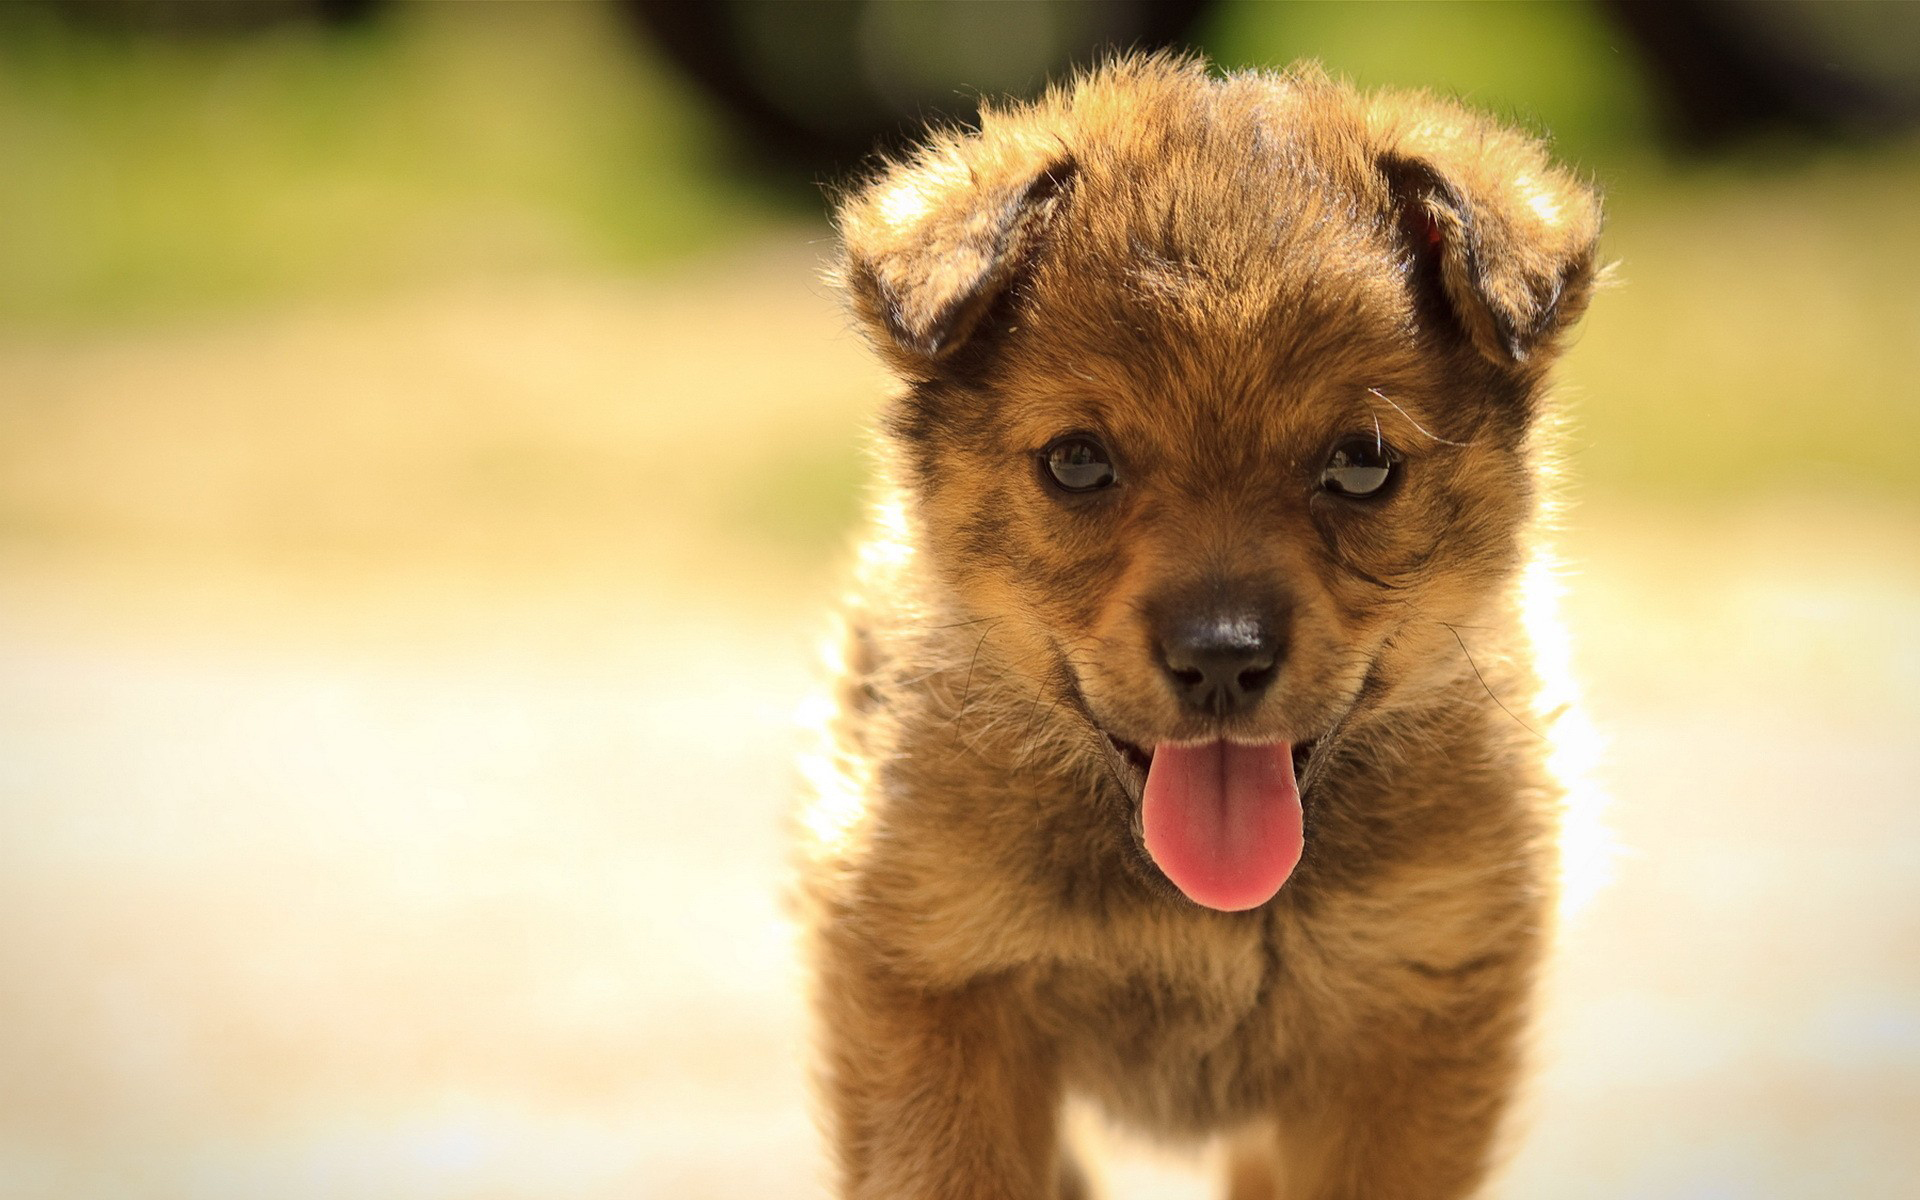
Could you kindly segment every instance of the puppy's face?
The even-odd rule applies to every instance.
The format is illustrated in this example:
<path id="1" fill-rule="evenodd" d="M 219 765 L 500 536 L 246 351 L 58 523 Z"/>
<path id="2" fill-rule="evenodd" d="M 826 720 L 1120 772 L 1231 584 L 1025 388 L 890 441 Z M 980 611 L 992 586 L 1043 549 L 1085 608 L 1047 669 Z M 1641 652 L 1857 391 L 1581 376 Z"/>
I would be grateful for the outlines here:
<path id="1" fill-rule="evenodd" d="M 1064 720 L 1078 722 L 1142 817 L 1138 824 L 1155 864 L 1199 903 L 1244 908 L 1270 897 L 1299 855 L 1297 772 L 1332 734 L 1409 703 L 1467 669 L 1457 627 L 1473 621 L 1517 561 L 1519 533 L 1532 508 L 1528 439 L 1541 372 L 1555 333 L 1584 304 L 1596 216 L 1591 195 L 1546 166 L 1531 143 L 1477 126 L 1432 134 L 1433 123 L 1313 78 L 1214 80 L 1153 61 L 1115 70 L 897 169 L 842 211 L 848 285 L 910 387 L 890 419 L 894 474 L 916 497 L 925 559 Z"/>

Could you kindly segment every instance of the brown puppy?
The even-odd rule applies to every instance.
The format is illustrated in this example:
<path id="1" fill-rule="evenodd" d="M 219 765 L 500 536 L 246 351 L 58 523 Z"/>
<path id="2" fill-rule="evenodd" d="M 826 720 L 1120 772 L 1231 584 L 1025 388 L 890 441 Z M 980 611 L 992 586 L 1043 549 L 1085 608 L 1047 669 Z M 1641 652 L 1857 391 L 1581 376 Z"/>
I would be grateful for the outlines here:
<path id="1" fill-rule="evenodd" d="M 989 111 L 978 132 L 942 134 L 842 204 L 843 282 L 856 312 L 906 387 L 888 408 L 881 447 L 885 490 L 854 603 L 829 777 L 808 816 L 804 871 L 828 1113 L 846 1198 L 1024 1200 L 1084 1190 L 1057 1133 L 1064 1094 L 1086 1095 L 1122 1122 L 1166 1137 L 1232 1136 L 1235 1198 L 1406 1200 L 1466 1196 L 1480 1183 L 1509 1092 L 1555 887 L 1555 786 L 1536 718 L 1520 723 L 1534 689 L 1514 593 L 1536 507 L 1543 375 L 1590 292 L 1598 204 L 1529 139 L 1424 95 L 1362 95 L 1311 70 L 1214 78 L 1195 63 L 1147 57 L 1109 66 L 1031 105 Z"/>

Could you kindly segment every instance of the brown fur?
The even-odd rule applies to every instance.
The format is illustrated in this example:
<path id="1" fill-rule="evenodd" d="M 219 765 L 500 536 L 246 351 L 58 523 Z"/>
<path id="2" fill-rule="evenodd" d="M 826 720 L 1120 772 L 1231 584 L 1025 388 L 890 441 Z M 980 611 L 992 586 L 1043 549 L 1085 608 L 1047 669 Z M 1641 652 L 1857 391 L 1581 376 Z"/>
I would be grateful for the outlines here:
<path id="1" fill-rule="evenodd" d="M 1196 63 L 1148 57 L 1112 64 L 1031 105 L 989 110 L 978 132 L 946 132 L 842 203 L 843 280 L 855 311 L 906 387 L 888 409 L 881 446 L 885 492 L 851 609 L 831 774 L 810 814 L 803 872 L 822 1052 L 821 1086 L 846 1198 L 1010 1200 L 1077 1195 L 1083 1187 L 1057 1132 L 1063 1095 L 1086 1095 L 1120 1121 L 1163 1137 L 1232 1136 L 1235 1200 L 1441 1200 L 1478 1187 L 1510 1092 L 1554 891 L 1554 786 L 1538 732 L 1519 721 L 1533 687 L 1513 592 L 1537 503 L 1541 391 L 1558 336 L 1584 307 L 1591 281 L 1598 203 L 1530 139 L 1425 95 L 1362 95 L 1310 69 L 1215 78 Z M 1276 898 L 1251 912 L 1214 912 L 1184 900 L 1141 849 L 1137 798 L 1101 731 L 1140 745 L 1229 734 L 1312 744 L 1302 770 L 1306 856 Z M 1179 709 L 1152 655 L 1146 615 L 1169 597 L 1225 585 L 1285 590 L 1293 633 L 1273 692 L 1243 717 L 1203 720 Z M 1330 440 L 1376 429 L 1405 456 L 1396 493 L 1364 506 L 1316 490 Z M 1123 474 L 1112 493 L 1081 504 L 1043 487 L 1035 456 L 1052 437 L 1079 429 L 1103 435 Z"/>

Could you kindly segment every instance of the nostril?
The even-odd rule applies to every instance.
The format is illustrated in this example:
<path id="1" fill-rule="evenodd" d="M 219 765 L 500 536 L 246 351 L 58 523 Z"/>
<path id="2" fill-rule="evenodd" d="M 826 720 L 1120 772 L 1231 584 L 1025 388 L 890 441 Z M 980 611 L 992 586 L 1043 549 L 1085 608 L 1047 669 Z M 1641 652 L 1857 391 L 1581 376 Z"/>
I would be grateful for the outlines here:
<path id="1" fill-rule="evenodd" d="M 1278 677 L 1283 647 L 1265 622 L 1255 617 L 1220 618 L 1216 616 L 1175 626 L 1164 634 L 1158 647 L 1164 674 L 1185 707 L 1219 716 L 1232 715 L 1254 706 Z"/>
<path id="2" fill-rule="evenodd" d="M 1223 581 L 1211 586 L 1200 596 L 1173 594 L 1155 599 L 1145 612 L 1151 644 L 1166 688 L 1186 711 L 1219 717 L 1235 716 L 1255 709 L 1276 685 L 1286 662 L 1292 604 L 1284 594 L 1263 594 L 1260 588 Z M 1252 598 L 1235 598 L 1243 591 Z"/>

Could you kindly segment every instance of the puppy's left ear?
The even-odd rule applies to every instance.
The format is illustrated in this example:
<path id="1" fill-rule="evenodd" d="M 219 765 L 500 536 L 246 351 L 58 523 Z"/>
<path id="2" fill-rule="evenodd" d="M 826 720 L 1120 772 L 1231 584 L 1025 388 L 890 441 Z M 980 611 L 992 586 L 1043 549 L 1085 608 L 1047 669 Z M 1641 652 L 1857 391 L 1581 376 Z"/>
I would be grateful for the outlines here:
<path id="1" fill-rule="evenodd" d="M 836 215 L 844 252 L 837 281 L 848 290 L 857 314 L 900 368 L 915 374 L 963 344 L 1015 276 L 1073 173 L 1073 165 L 1062 148 L 989 133 L 942 138 L 843 202 Z"/>
<path id="2" fill-rule="evenodd" d="M 1427 119 L 1397 131 L 1380 160 L 1408 247 L 1413 270 L 1440 297 L 1473 346 L 1500 365 L 1538 364 L 1551 357 L 1557 337 L 1584 312 L 1594 281 L 1601 206 L 1594 190 L 1551 163 L 1538 142 L 1459 111 L 1448 111 L 1444 120 Z"/>

